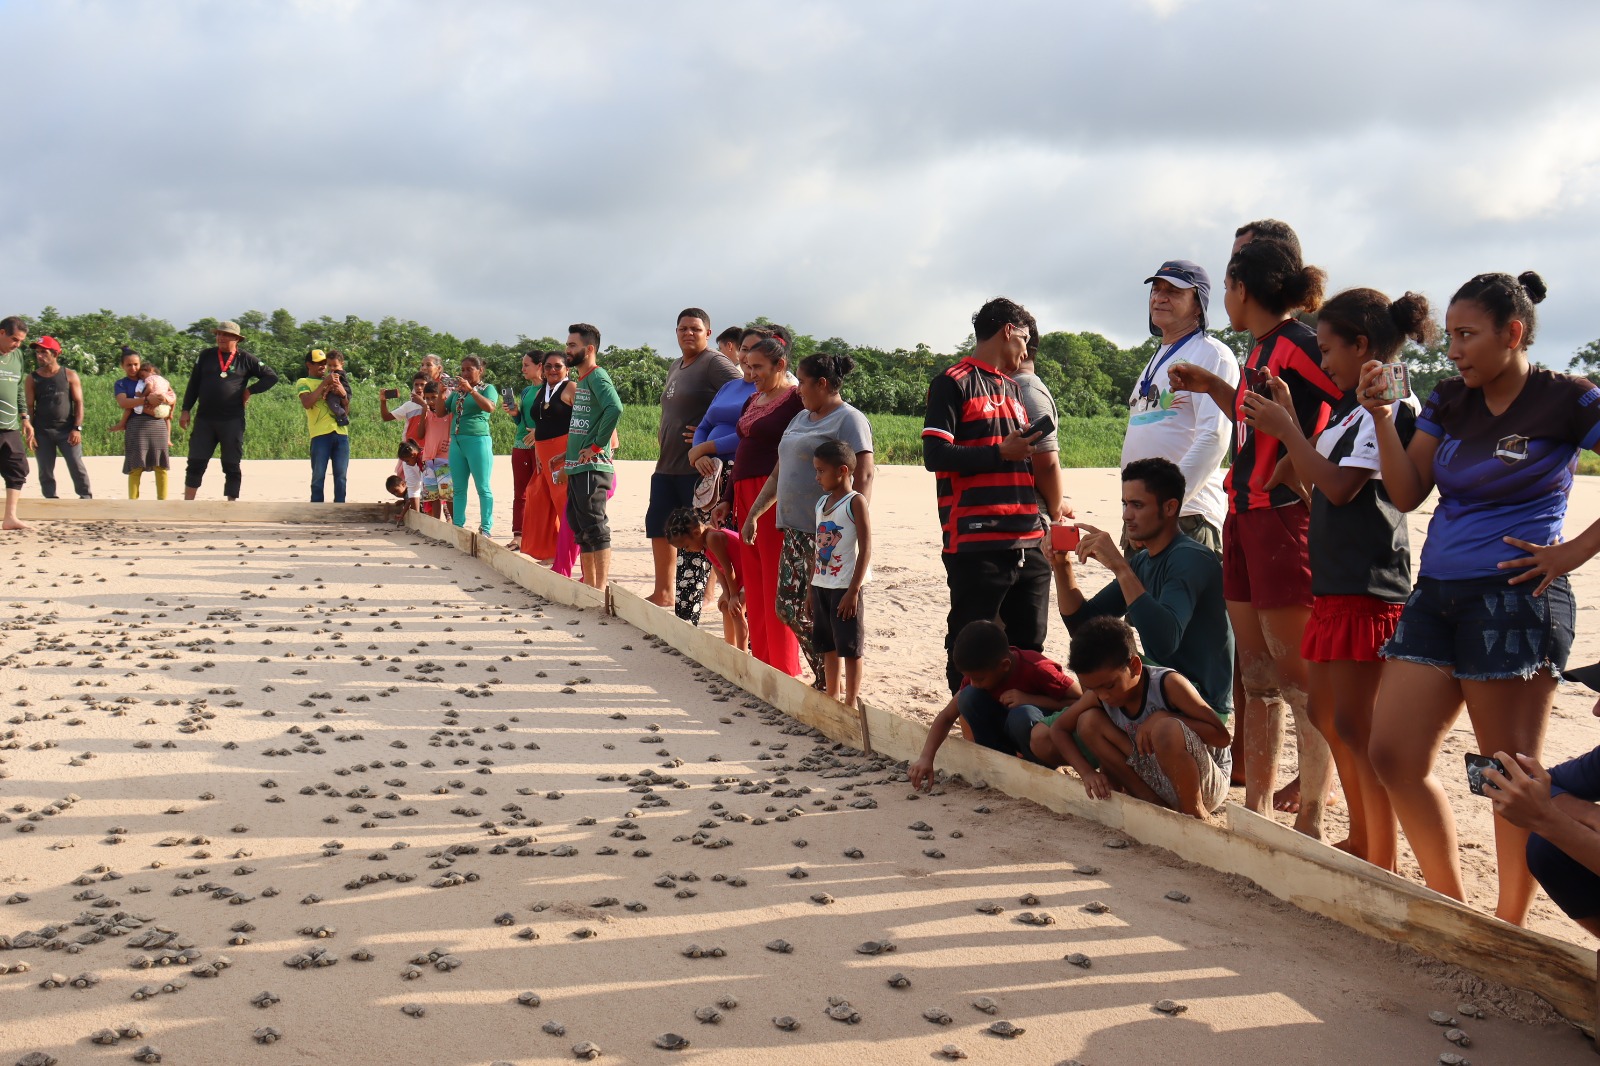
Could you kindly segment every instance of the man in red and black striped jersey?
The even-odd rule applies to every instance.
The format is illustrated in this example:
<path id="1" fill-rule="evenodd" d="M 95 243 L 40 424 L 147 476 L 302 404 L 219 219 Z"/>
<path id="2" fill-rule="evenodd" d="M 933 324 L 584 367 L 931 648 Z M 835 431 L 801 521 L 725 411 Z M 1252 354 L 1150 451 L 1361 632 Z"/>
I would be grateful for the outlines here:
<path id="1" fill-rule="evenodd" d="M 1051 570 L 1041 549 L 1044 535 L 1030 456 L 1038 435 L 1023 437 L 1028 420 L 1018 387 L 1009 375 L 1021 365 L 1029 342 L 1031 315 L 1014 301 L 1000 297 L 986 303 L 973 317 L 975 348 L 973 353 L 931 380 L 922 435 L 925 468 L 935 473 L 945 568 L 951 600 L 945 641 L 948 686 L 953 694 L 961 685 L 961 674 L 948 659 L 954 636 L 973 620 L 997 621 L 1005 627 L 1012 646 L 1042 652 L 1048 624 Z"/>

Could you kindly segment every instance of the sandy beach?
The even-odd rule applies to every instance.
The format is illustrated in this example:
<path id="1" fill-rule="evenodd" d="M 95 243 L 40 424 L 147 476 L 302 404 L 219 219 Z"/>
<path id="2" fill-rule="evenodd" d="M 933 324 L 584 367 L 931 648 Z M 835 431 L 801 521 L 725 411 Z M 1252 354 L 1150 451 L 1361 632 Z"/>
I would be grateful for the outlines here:
<path id="1" fill-rule="evenodd" d="M 64 1062 L 124 1061 L 148 1043 L 170 1064 L 250 1061 L 473 1064 L 571 1061 L 587 1040 L 609 1061 L 670 1061 L 653 1042 L 671 1032 L 689 1040 L 679 1056 L 705 1062 L 928 1062 L 953 1043 L 975 1062 L 1323 1061 L 1430 1062 L 1451 1049 L 1427 1012 L 1478 1005 L 1486 1018 L 1461 1017 L 1475 1062 L 1592 1062 L 1587 1042 L 1535 1003 L 1302 913 L 1242 883 L 1144 847 L 1108 850 L 1104 828 L 963 786 L 917 800 L 889 766 L 839 750 L 620 622 L 546 604 L 478 563 L 406 530 L 319 526 L 139 527 L 53 523 L 0 543 L 11 585 L 0 649 L 10 704 L 1 753 L 0 905 L 0 1063 L 41 1051 Z M 882 549 L 868 605 L 872 636 L 863 695 L 878 706 L 925 718 L 942 704 L 943 574 L 937 557 L 931 476 L 915 468 L 880 470 L 873 513 Z M 641 532 L 649 465 L 623 464 L 614 511 L 617 581 L 648 592 L 650 556 Z M 1444 773 L 1459 816 L 1472 902 L 1492 901 L 1488 808 Z M 1546 747 L 1549 762 L 1593 746 L 1592 698 L 1565 685 Z M 304 499 L 305 463 L 246 463 L 247 500 Z M 1067 471 L 1068 491 L 1081 517 L 1116 522 L 1115 471 Z M 351 500 L 378 500 L 390 462 L 352 463 Z M 1531 925 L 1593 946 L 1541 896 Z M 120 459 L 89 460 L 100 495 L 121 497 Z M 496 538 L 509 539 L 510 465 L 498 466 Z M 1598 490 L 1580 481 L 1568 527 L 1600 514 Z M 1576 663 L 1600 657 L 1600 638 L 1580 629 Z M 143 1031 L 102 1048 L 90 1034 L 124 1025 Z M 1581 608 L 1600 598 L 1593 575 L 1574 575 Z M 1445 756 L 1474 748 L 1463 721 Z M 986 1030 L 998 1020 L 1027 1030 L 1011 1040 Z M 1163 998 L 1188 1008 L 1176 1017 L 1152 1009 Z M 1051 924 L 1023 924 L 1021 912 L 1048 912 Z M 858 951 L 868 940 L 896 946 L 875 956 Z M 1065 630 L 1055 630 L 1049 651 L 1065 656 Z"/>

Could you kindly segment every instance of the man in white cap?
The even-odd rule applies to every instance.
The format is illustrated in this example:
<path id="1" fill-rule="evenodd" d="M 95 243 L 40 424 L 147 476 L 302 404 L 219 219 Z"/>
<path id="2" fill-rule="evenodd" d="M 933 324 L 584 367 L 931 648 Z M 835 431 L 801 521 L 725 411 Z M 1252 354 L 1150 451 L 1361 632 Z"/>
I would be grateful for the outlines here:
<path id="1" fill-rule="evenodd" d="M 185 485 L 185 500 L 194 500 L 212 457 L 220 444 L 225 481 L 224 496 L 231 501 L 239 498 L 241 483 L 241 464 L 245 426 L 245 406 L 250 396 L 270 389 L 279 381 L 276 371 L 239 347 L 243 335 L 237 321 L 222 321 L 215 329 L 216 345 L 201 352 L 186 386 L 179 426 L 188 431 L 191 423 L 191 411 L 199 402 L 189 446 Z"/>
<path id="2" fill-rule="evenodd" d="M 1150 285 L 1148 324 L 1151 334 L 1161 338 L 1157 349 L 1134 384 L 1129 400 L 1130 415 L 1120 460 L 1123 467 L 1138 459 L 1161 457 L 1175 463 L 1183 474 L 1187 492 L 1180 509 L 1179 530 L 1220 554 L 1222 525 L 1227 511 L 1221 466 L 1232 436 L 1228 416 L 1208 396 L 1171 391 L 1166 372 L 1175 363 L 1193 363 L 1237 386 L 1240 370 L 1231 349 L 1205 332 L 1210 283 L 1206 270 L 1189 260 L 1168 261 L 1145 283 Z"/>

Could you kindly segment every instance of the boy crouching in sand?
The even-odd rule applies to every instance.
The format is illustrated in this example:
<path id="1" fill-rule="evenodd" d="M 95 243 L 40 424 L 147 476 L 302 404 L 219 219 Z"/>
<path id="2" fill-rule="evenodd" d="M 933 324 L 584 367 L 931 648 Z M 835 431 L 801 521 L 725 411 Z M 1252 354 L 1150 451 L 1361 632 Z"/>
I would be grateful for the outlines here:
<path id="1" fill-rule="evenodd" d="M 1099 617 L 1084 625 L 1074 634 L 1068 663 L 1081 680 L 1085 694 L 1045 728 L 1064 762 L 1078 772 L 1091 798 L 1105 799 L 1112 788 L 1206 821 L 1227 799 L 1231 765 L 1229 729 L 1187 679 L 1172 669 L 1144 664 L 1137 653 L 1133 629 L 1119 617 Z"/>
<path id="2" fill-rule="evenodd" d="M 853 474 L 858 461 L 855 451 L 840 440 L 830 440 L 815 448 L 813 464 L 818 482 L 825 491 L 815 504 L 816 550 L 810 590 L 813 647 L 824 656 L 826 690 L 829 696 L 853 708 L 858 704 L 864 636 L 864 610 L 861 598 L 862 587 L 869 576 L 872 547 L 870 517 L 866 499 L 853 489 Z"/>
<path id="3" fill-rule="evenodd" d="M 1042 654 L 1010 646 L 1004 629 L 992 621 L 972 621 L 959 632 L 952 646 L 952 661 L 963 674 L 962 687 L 931 724 L 922 754 L 909 766 L 908 775 L 915 789 L 932 785 L 935 755 L 959 716 L 966 739 L 1006 754 L 1032 759 L 1030 743 L 1033 727 L 1054 719 L 1056 713 L 1080 700 L 1083 692 L 1077 681 Z"/>
<path id="4" fill-rule="evenodd" d="M 386 486 L 389 492 L 400 501 L 397 509 L 396 524 L 403 525 L 407 510 L 420 509 L 424 473 L 421 447 L 415 440 L 405 439 L 399 444 L 397 471 L 386 480 Z"/>

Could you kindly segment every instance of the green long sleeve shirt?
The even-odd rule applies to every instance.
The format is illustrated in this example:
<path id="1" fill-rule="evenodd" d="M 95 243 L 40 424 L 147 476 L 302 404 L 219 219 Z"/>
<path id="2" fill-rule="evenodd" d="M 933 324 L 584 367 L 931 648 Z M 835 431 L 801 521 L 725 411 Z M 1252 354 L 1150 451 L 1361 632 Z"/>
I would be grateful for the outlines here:
<path id="1" fill-rule="evenodd" d="M 566 456 L 566 469 L 569 474 L 585 471 L 613 471 L 613 456 L 610 441 L 622 415 L 622 403 L 609 375 L 604 369 L 596 367 L 576 381 Z"/>

